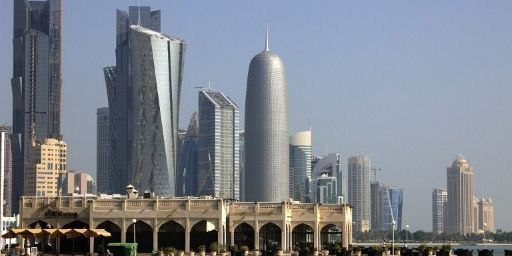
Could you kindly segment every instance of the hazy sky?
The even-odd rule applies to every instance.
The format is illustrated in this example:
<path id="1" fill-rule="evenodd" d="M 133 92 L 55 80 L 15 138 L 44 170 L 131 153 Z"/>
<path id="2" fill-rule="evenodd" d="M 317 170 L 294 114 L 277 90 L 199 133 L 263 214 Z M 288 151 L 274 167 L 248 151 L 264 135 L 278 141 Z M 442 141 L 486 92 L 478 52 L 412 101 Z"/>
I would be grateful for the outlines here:
<path id="1" fill-rule="evenodd" d="M 287 71 L 290 124 L 290 133 L 307 128 L 309 119 L 312 124 L 314 153 L 337 152 L 343 155 L 345 161 L 350 155 L 370 155 L 373 166 L 383 168 L 378 178 L 389 186 L 404 187 L 405 195 L 403 224 L 409 224 L 412 230 L 420 229 L 431 230 L 431 188 L 446 186 L 446 169 L 461 152 L 475 168 L 476 197 L 492 197 L 495 202 L 495 222 L 497 227 L 512 231 L 512 201 L 510 194 L 512 169 L 512 1 L 315 1 L 314 5 L 309 1 L 110 1 L 102 0 L 68 1 L 64 2 L 63 36 L 64 43 L 62 122 L 64 137 L 69 146 L 69 167 L 96 174 L 96 108 L 108 105 L 102 70 L 103 66 L 115 64 L 115 11 L 138 3 L 162 10 L 162 32 L 187 40 L 180 120 L 181 126 L 185 127 L 193 111 L 197 109 L 197 86 L 205 86 L 210 81 L 213 88 L 223 91 L 240 105 L 242 125 L 247 73 L 250 59 L 264 48 L 265 23 L 270 26 L 270 48 L 281 56 Z M 12 0 L 0 0 L 0 123 L 11 123 L 12 30 Z"/>

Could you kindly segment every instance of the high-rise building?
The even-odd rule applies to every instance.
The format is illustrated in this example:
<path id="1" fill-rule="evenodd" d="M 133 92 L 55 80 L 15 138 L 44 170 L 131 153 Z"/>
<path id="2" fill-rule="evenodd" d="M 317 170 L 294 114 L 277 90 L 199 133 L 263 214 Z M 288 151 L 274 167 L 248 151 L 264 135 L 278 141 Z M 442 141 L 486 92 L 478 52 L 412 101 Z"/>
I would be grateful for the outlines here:
<path id="1" fill-rule="evenodd" d="M 432 230 L 435 234 L 439 234 L 444 232 L 445 226 L 446 211 L 447 203 L 447 197 L 448 197 L 446 189 L 433 189 L 432 194 Z"/>
<path id="2" fill-rule="evenodd" d="M 0 199 L 3 204 L 0 204 L 0 217 L 11 216 L 12 212 L 12 156 L 11 143 L 12 131 L 10 126 L 4 125 L 0 125 Z"/>
<path id="3" fill-rule="evenodd" d="M 109 162 L 112 176 L 117 178 L 112 180 L 111 187 L 113 193 L 124 193 L 127 185 L 133 181 L 133 176 L 132 153 L 132 143 L 135 138 L 132 130 L 134 125 L 132 109 L 136 96 L 132 95 L 133 82 L 141 82 L 139 77 L 134 77 L 130 69 L 131 65 L 133 52 L 139 50 L 149 53 L 153 52 L 151 47 L 146 46 L 144 49 L 135 49 L 130 45 L 130 41 L 132 30 L 129 26 L 139 24 L 143 27 L 159 32 L 161 25 L 160 19 L 161 15 L 160 10 L 152 11 L 150 7 L 146 6 L 130 6 L 128 12 L 121 10 L 117 10 L 116 27 L 116 65 L 103 68 L 106 83 L 109 108 L 110 128 L 109 137 L 110 135 L 111 158 Z M 173 81 L 177 80 L 181 81 L 181 73 L 176 73 L 177 76 L 172 75 Z M 166 51 L 163 49 L 155 50 L 154 53 Z M 179 62 L 182 56 L 177 55 L 177 60 L 172 59 Z M 164 54 L 162 58 L 167 57 L 169 54 Z M 178 94 L 179 91 L 171 90 Z M 159 65 L 160 69 L 164 66 Z M 173 62 L 173 66 L 177 63 Z"/>
<path id="4" fill-rule="evenodd" d="M 185 41 L 133 24 L 130 28 L 130 81 L 132 93 L 131 104 L 131 112 L 129 126 L 129 134 L 131 138 L 131 177 L 133 185 L 143 191 L 149 190 L 157 195 L 175 196 L 177 147 L 179 107 L 185 46 Z"/>
<path id="5" fill-rule="evenodd" d="M 458 233 L 463 234 L 474 233 L 474 224 L 473 226 L 474 218 L 473 200 L 474 194 L 474 173 L 473 168 L 462 155 L 459 154 L 453 162 L 452 166 L 447 168 L 447 194 L 448 192 L 447 207 L 446 232 L 449 234 Z"/>
<path id="6" fill-rule="evenodd" d="M 279 56 L 270 50 L 268 46 L 268 30 L 265 49 L 254 57 L 251 61 L 248 72 L 245 111 L 245 201 L 271 201 L 276 202 L 289 200 L 289 141 L 287 99 L 287 93 L 284 66 Z"/>
<path id="7" fill-rule="evenodd" d="M 75 170 L 69 170 L 64 174 L 63 183 L 62 195 L 82 194 L 83 195 L 96 193 L 97 189 L 97 185 L 95 180 L 87 173 L 83 171 L 82 172 Z"/>
<path id="8" fill-rule="evenodd" d="M 473 198 L 472 210 L 473 208 L 473 231 L 474 233 L 483 232 L 483 228 L 480 227 L 483 226 L 483 223 L 480 223 L 481 218 L 479 208 L 479 200 L 475 195 Z"/>
<path id="9" fill-rule="evenodd" d="M 113 178 L 111 174 L 111 167 L 109 163 L 111 158 L 110 154 L 111 154 L 109 130 L 110 125 L 109 111 L 109 107 L 97 108 L 97 145 L 96 150 L 97 156 L 96 160 L 97 170 L 97 191 L 101 193 L 112 193 L 112 189 L 111 182 Z"/>
<path id="10" fill-rule="evenodd" d="M 378 181 L 374 181 L 370 183 L 371 203 L 371 229 L 374 230 L 381 230 L 382 228 L 382 200 L 381 196 L 382 196 L 380 183 Z"/>
<path id="11" fill-rule="evenodd" d="M 194 112 L 190 120 L 187 131 L 181 137 L 177 174 L 177 196 L 194 196 L 198 195 L 198 177 L 199 173 L 198 160 L 199 134 L 199 130 L 197 116 L 197 112 Z"/>
<path id="12" fill-rule="evenodd" d="M 353 156 L 348 159 L 348 202 L 353 206 L 353 220 L 355 223 L 355 229 L 358 231 L 368 231 L 371 223 L 371 211 L 370 178 L 370 158 L 366 156 Z"/>
<path id="13" fill-rule="evenodd" d="M 30 196 L 48 196 L 48 197 L 60 195 L 62 193 L 63 183 L 63 178 L 67 169 L 67 145 L 64 141 L 60 141 L 55 139 L 44 139 L 33 144 L 33 148 L 31 151 L 30 162 L 26 164 L 27 172 L 26 181 L 24 185 L 25 195 Z"/>
<path id="14" fill-rule="evenodd" d="M 342 185 L 341 154 L 332 153 L 322 157 L 312 157 L 311 163 L 312 167 L 311 176 L 307 176 L 304 182 L 304 190 L 306 194 L 305 199 L 306 202 L 324 203 L 326 204 L 343 203 Z"/>
<path id="15" fill-rule="evenodd" d="M 306 178 L 311 175 L 312 139 L 311 129 L 307 131 L 303 131 L 293 134 L 290 138 L 290 175 L 289 173 L 290 181 L 290 189 L 289 193 L 292 198 L 297 201 L 305 202 L 306 193 L 305 186 Z"/>
<path id="16" fill-rule="evenodd" d="M 239 108 L 231 99 L 221 92 L 209 89 L 204 89 L 199 92 L 199 155 L 199 174 L 198 185 L 199 195 L 210 195 L 225 198 L 239 199 Z"/>
<path id="17" fill-rule="evenodd" d="M 239 135 L 239 148 L 240 152 L 239 157 L 239 170 L 240 176 L 239 174 L 240 188 L 240 201 L 245 201 L 245 132 L 241 131 Z"/>
<path id="18" fill-rule="evenodd" d="M 17 198 L 23 194 L 24 183 L 27 179 L 27 169 L 24 165 L 29 162 L 30 150 L 33 142 L 47 138 L 61 139 L 60 123 L 61 115 L 61 96 L 62 78 L 61 74 L 62 54 L 62 27 L 61 23 L 62 7 L 61 0 L 32 1 L 22 0 L 15 0 L 14 4 L 13 39 L 13 75 L 11 82 L 13 97 L 13 138 L 11 142 L 13 151 L 13 199 L 13 211 L 17 212 L 19 207 Z"/>
<path id="19" fill-rule="evenodd" d="M 402 220 L 403 198 L 403 190 L 398 188 L 391 188 L 387 186 L 381 186 L 381 210 L 382 222 L 381 220 L 383 230 L 392 230 L 393 226 L 393 220 L 395 223 L 395 230 L 402 230 Z"/>
<path id="20" fill-rule="evenodd" d="M 488 199 L 482 198 L 482 199 L 478 201 L 479 217 L 480 217 L 479 222 L 479 230 L 481 230 L 485 232 L 494 232 L 494 205 L 493 201 L 489 198 Z"/>

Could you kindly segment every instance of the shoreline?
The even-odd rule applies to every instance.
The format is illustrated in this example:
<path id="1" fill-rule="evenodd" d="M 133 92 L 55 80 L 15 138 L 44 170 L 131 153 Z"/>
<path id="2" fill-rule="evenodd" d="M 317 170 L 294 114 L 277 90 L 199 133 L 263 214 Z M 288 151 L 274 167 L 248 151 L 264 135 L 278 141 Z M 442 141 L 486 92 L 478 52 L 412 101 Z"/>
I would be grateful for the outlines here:
<path id="1" fill-rule="evenodd" d="M 409 246 L 416 247 L 421 245 L 434 246 L 440 246 L 448 244 L 448 245 L 455 246 L 512 246 L 512 243 L 476 243 L 454 242 L 449 243 L 437 242 L 419 243 L 415 242 L 413 243 L 395 242 L 395 246 L 403 247 L 403 246 L 407 244 Z M 360 246 L 377 246 L 382 245 L 382 243 L 376 242 L 354 242 L 353 245 Z M 391 245 L 391 242 L 387 242 L 386 245 Z"/>

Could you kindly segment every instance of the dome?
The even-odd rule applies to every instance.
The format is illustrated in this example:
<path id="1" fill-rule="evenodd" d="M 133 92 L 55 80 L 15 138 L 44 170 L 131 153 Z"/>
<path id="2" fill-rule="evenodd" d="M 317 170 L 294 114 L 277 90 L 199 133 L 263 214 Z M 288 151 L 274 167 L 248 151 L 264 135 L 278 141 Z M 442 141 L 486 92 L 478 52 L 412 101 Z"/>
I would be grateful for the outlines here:
<path id="1" fill-rule="evenodd" d="M 468 166 L 468 162 L 467 161 L 462 154 L 461 154 L 457 155 L 457 156 L 453 162 L 452 166 Z"/>

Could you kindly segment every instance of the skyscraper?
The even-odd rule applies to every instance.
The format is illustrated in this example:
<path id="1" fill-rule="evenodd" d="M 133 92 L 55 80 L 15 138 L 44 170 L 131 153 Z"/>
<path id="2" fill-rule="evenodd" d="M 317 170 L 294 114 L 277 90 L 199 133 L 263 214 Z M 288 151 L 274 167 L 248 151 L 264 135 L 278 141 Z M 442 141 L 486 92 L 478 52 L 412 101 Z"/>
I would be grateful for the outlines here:
<path id="1" fill-rule="evenodd" d="M 96 193 L 97 189 L 97 185 L 95 180 L 89 174 L 84 171 L 69 170 L 64 174 L 62 191 L 62 195 L 82 194 L 83 195 Z"/>
<path id="2" fill-rule="evenodd" d="M 194 196 L 198 195 L 198 177 L 199 173 L 198 160 L 199 134 L 199 129 L 198 125 L 197 112 L 194 112 L 190 120 L 187 130 L 181 139 L 180 145 L 181 147 L 178 160 L 177 179 L 177 196 Z"/>
<path id="3" fill-rule="evenodd" d="M 130 173 L 133 185 L 143 191 L 149 190 L 157 195 L 174 196 L 176 180 L 177 139 L 179 114 L 179 107 L 185 46 L 185 41 L 133 24 L 130 28 L 130 62 L 131 108 L 129 119 L 129 135 L 132 139 L 131 143 L 131 160 L 132 164 Z"/>
<path id="4" fill-rule="evenodd" d="M 290 196 L 295 200 L 299 201 L 304 202 L 306 197 L 305 184 L 306 178 L 311 176 L 311 155 L 312 151 L 311 134 L 311 130 L 307 130 L 309 131 L 304 131 L 293 134 L 290 138 L 290 192 Z"/>
<path id="5" fill-rule="evenodd" d="M 382 199 L 381 186 L 379 182 L 378 181 L 374 181 L 370 183 L 371 199 L 371 229 L 374 230 L 381 230 L 382 228 Z"/>
<path id="6" fill-rule="evenodd" d="M 333 203 L 339 203 L 343 201 L 342 187 L 341 185 L 342 181 L 341 158 L 341 154 L 332 153 L 325 156 L 319 157 L 313 157 L 311 161 L 312 169 L 311 176 L 308 176 L 304 183 L 305 183 L 304 189 L 305 187 L 306 196 L 305 201 L 308 202 L 332 204 Z"/>
<path id="7" fill-rule="evenodd" d="M 199 195 L 213 195 L 219 197 L 236 199 L 240 199 L 239 190 L 239 108 L 231 99 L 221 92 L 208 89 L 204 89 L 199 92 L 199 152 L 198 156 L 199 160 L 199 168 L 198 185 Z"/>
<path id="8" fill-rule="evenodd" d="M 14 0 L 13 41 L 13 75 L 11 82 L 13 97 L 13 149 L 13 199 L 13 211 L 18 212 L 18 199 L 23 193 L 24 182 L 26 179 L 27 171 L 24 165 L 29 160 L 31 144 L 37 140 L 48 138 L 60 139 L 61 95 L 62 80 L 61 71 L 62 58 L 61 29 L 61 19 L 62 9 L 61 0 L 34 1 L 20 0 Z"/>
<path id="9" fill-rule="evenodd" d="M 479 222 L 480 225 L 479 230 L 481 230 L 485 232 L 494 232 L 494 205 L 493 201 L 489 198 L 487 199 L 483 198 L 478 202 L 479 215 L 480 219 Z"/>
<path id="10" fill-rule="evenodd" d="M 370 178 L 370 158 L 366 156 L 353 156 L 348 159 L 348 202 L 353 206 L 353 220 L 355 223 L 355 227 L 357 231 L 368 231 L 371 223 L 371 211 Z"/>
<path id="11" fill-rule="evenodd" d="M 265 49 L 254 57 L 251 61 L 249 68 L 247 82 L 245 118 L 245 201 L 283 201 L 289 199 L 289 145 L 287 99 L 287 93 L 284 66 L 279 56 L 272 52 L 268 46 L 268 31 L 267 34 Z"/>
<path id="12" fill-rule="evenodd" d="M 0 190 L 0 202 L 3 202 L 3 205 L 0 205 L 1 208 L 0 217 L 7 216 L 11 216 L 12 212 L 12 158 L 11 141 L 12 131 L 10 126 L 4 125 L 0 125 Z"/>
<path id="13" fill-rule="evenodd" d="M 131 52 L 136 50 L 130 44 L 130 35 L 132 31 L 129 26 L 139 24 L 143 27 L 159 32 L 161 24 L 160 18 L 161 16 L 160 10 L 152 11 L 150 7 L 146 6 L 130 6 L 128 12 L 121 10 L 117 10 L 116 27 L 116 66 L 111 66 L 103 68 L 107 90 L 109 106 L 110 130 L 109 134 L 111 142 L 111 158 L 109 162 L 113 177 L 118 177 L 112 180 L 111 187 L 113 193 L 124 193 L 127 185 L 133 181 L 132 150 L 133 133 L 132 106 L 133 108 L 132 83 L 133 78 L 130 70 L 130 66 L 132 61 Z M 181 76 L 173 78 L 181 80 Z"/>
<path id="14" fill-rule="evenodd" d="M 110 163 L 111 155 L 110 139 L 109 132 L 110 134 L 109 126 L 109 107 L 97 108 L 97 150 L 97 191 L 101 193 L 112 193 L 112 189 L 111 182 L 113 178 L 111 174 L 111 168 Z"/>
<path id="15" fill-rule="evenodd" d="M 453 162 L 451 167 L 447 168 L 447 190 L 448 195 L 447 202 L 447 214 L 446 231 L 448 234 L 459 233 L 463 235 L 474 232 L 473 217 L 474 213 L 473 208 L 474 186 L 474 180 L 473 182 L 474 175 L 473 168 L 462 155 L 459 154 Z"/>
<path id="16" fill-rule="evenodd" d="M 447 197 L 448 197 L 446 189 L 433 189 L 432 194 L 432 230 L 435 234 L 439 234 L 444 232 L 445 226 L 446 211 L 447 203 Z"/>
<path id="17" fill-rule="evenodd" d="M 392 230 L 393 226 L 393 221 L 395 221 L 395 230 L 402 230 L 402 220 L 403 198 L 403 190 L 398 188 L 391 188 L 387 186 L 381 186 L 381 203 L 382 229 L 387 230 Z"/>
<path id="18" fill-rule="evenodd" d="M 240 201 L 245 201 L 245 133 L 246 132 L 242 131 L 239 134 L 239 151 L 240 149 L 239 158 L 239 170 L 240 176 L 239 174 L 240 186 Z"/>

